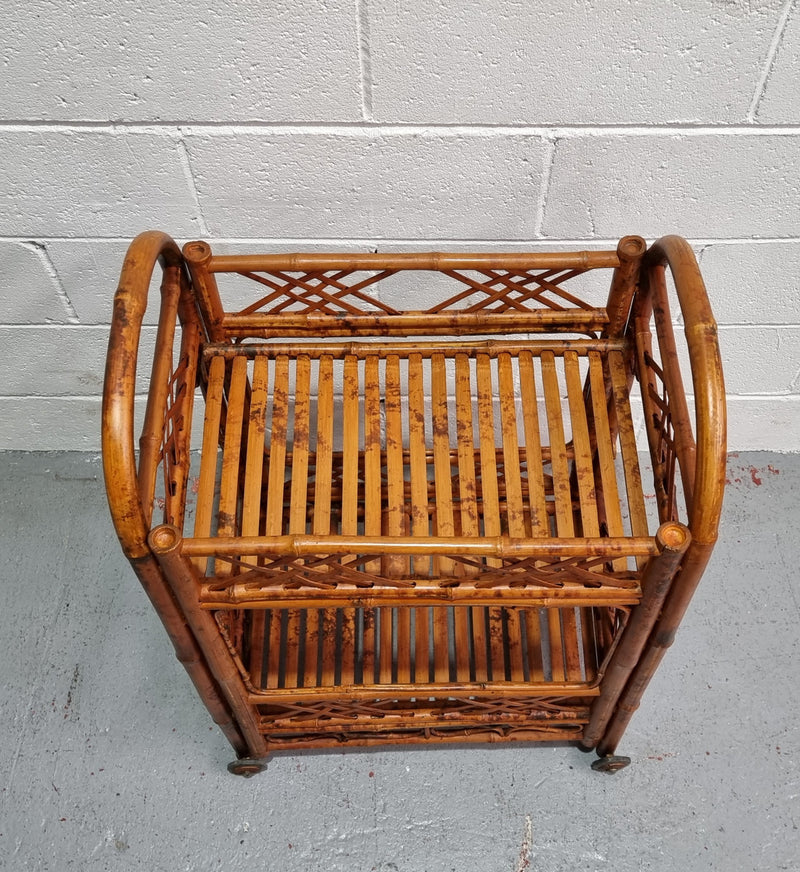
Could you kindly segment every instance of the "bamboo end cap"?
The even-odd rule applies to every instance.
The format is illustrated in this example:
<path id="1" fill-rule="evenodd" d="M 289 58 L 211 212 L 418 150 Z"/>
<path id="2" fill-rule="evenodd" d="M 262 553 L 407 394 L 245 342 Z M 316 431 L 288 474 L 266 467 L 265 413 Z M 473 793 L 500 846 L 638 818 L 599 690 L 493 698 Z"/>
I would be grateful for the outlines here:
<path id="1" fill-rule="evenodd" d="M 152 530 L 148 537 L 149 544 L 154 551 L 164 553 L 172 550 L 181 542 L 181 535 L 178 529 L 171 525 L 161 525 Z"/>
<path id="2" fill-rule="evenodd" d="M 621 238 L 618 244 L 617 249 L 618 256 L 622 259 L 628 260 L 640 257 L 645 253 L 647 246 L 645 239 L 640 236 L 634 235 L 631 235 Z"/>
<path id="3" fill-rule="evenodd" d="M 665 550 L 676 551 L 683 550 L 688 544 L 690 537 L 690 533 L 687 527 L 681 523 L 670 522 L 662 525 L 657 532 L 657 540 L 661 548 Z"/>
<path id="4" fill-rule="evenodd" d="M 185 258 L 189 261 L 195 263 L 203 263 L 210 259 L 211 255 L 211 249 L 209 244 L 203 241 L 192 241 L 186 243 L 183 247 L 182 251 Z"/>

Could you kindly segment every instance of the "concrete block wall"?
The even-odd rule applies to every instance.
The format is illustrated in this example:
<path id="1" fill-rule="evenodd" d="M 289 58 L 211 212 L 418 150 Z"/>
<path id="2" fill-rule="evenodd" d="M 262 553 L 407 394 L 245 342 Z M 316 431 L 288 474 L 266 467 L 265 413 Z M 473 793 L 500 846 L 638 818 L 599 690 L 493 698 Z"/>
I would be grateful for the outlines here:
<path id="1" fill-rule="evenodd" d="M 11 0 L 0 7 L 0 337 L 4 354 L 0 390 L 0 448 L 97 450 L 103 360 L 112 296 L 128 239 L 143 229 L 161 228 L 179 239 L 208 238 L 219 249 L 534 249 L 607 245 L 625 233 L 686 235 L 696 247 L 717 314 L 730 398 L 730 448 L 800 451 L 800 2 L 793 0 L 561 0 L 543 5 L 514 0 L 332 0 L 165 4 L 147 0 L 77 0 L 73 4 Z"/>

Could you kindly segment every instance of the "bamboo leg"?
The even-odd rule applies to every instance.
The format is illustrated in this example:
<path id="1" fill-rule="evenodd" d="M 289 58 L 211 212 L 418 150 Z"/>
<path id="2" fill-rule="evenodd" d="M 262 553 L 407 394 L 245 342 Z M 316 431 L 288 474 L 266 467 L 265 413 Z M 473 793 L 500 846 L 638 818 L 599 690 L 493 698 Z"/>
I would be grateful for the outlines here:
<path id="1" fill-rule="evenodd" d="M 232 660 L 211 613 L 200 608 L 195 595 L 196 575 L 189 560 L 180 554 L 181 535 L 175 527 L 164 525 L 153 529 L 148 538 L 149 544 L 163 570 L 167 580 L 180 605 L 193 632 L 206 656 L 209 667 L 231 707 L 248 746 L 248 754 L 256 759 L 267 755 L 267 745 L 259 730 L 258 720 L 255 710 L 247 701 L 247 692 L 241 677 Z"/>
<path id="2" fill-rule="evenodd" d="M 665 654 L 674 641 L 674 637 L 692 594 L 709 559 L 713 544 L 699 544 L 693 540 L 689 545 L 679 572 L 668 593 L 661 613 L 632 672 L 604 734 L 597 747 L 598 755 L 605 756 L 613 753 L 632 716 L 638 708 L 643 694 Z"/>
<path id="3" fill-rule="evenodd" d="M 687 528 L 677 522 L 661 525 L 655 537 L 662 552 L 656 557 L 651 558 L 645 570 L 642 582 L 642 601 L 632 613 L 619 644 L 612 657 L 602 683 L 602 692 L 592 707 L 591 719 L 584 732 L 582 743 L 589 748 L 594 747 L 604 734 L 629 678 L 639 662 L 649 636 L 658 618 L 676 571 L 690 543 L 691 536 Z M 621 734 L 619 727 L 628 724 L 623 715 L 618 714 L 616 730 Z M 609 754 L 610 741 L 606 739 L 600 755 Z"/>

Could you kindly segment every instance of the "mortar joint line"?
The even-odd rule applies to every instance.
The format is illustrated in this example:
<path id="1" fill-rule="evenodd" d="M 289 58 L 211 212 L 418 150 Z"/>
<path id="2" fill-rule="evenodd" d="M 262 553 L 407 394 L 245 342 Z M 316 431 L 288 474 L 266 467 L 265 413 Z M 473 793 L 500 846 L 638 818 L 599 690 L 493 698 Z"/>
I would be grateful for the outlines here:
<path id="1" fill-rule="evenodd" d="M 550 191 L 552 174 L 559 137 L 555 132 L 549 139 L 544 158 L 544 164 L 541 179 L 541 184 L 538 202 L 533 235 L 536 238 L 543 238 L 543 231 L 546 209 Z"/>
<path id="2" fill-rule="evenodd" d="M 184 172 L 185 178 L 197 212 L 198 228 L 201 235 L 205 237 L 210 236 L 209 230 L 205 220 L 198 190 L 189 152 L 185 142 L 183 129 L 179 127 L 177 148 L 180 161 Z"/>
<path id="3" fill-rule="evenodd" d="M 0 120 L 0 130 L 22 133 L 47 131 L 53 133 L 89 132 L 116 135 L 150 135 L 174 137 L 176 130 L 182 135 L 228 136 L 249 133 L 255 135 L 314 135 L 415 136 L 421 134 L 463 136 L 534 136 L 545 140 L 555 135 L 562 139 L 610 136 L 796 136 L 800 135 L 800 125 L 793 123 L 755 124 L 751 121 L 716 123 L 687 121 L 663 123 L 596 123 L 551 125 L 505 122 L 456 123 L 429 121 L 425 122 L 378 122 L 370 118 L 354 121 L 253 121 L 235 120 L 198 122 L 185 120 L 108 122 L 100 120 L 68 120 L 56 122 L 31 119 Z M 369 82 L 369 114 L 372 115 L 372 73 L 364 80 Z"/>
<path id="4" fill-rule="evenodd" d="M 790 16 L 796 0 L 786 0 L 777 23 L 769 46 L 760 77 L 755 89 L 747 115 L 748 122 L 755 124 L 761 102 L 764 96 L 774 66 L 775 60 L 788 24 Z"/>
<path id="5" fill-rule="evenodd" d="M 80 325 L 80 319 L 67 291 L 44 243 L 40 241 L 30 240 L 25 240 L 20 243 L 36 255 L 52 282 L 56 294 L 64 309 L 69 324 Z"/>
<path id="6" fill-rule="evenodd" d="M 363 121 L 370 123 L 374 122 L 373 103 L 373 90 L 371 56 L 368 0 L 356 0 L 356 17 L 360 79 L 362 110 Z"/>

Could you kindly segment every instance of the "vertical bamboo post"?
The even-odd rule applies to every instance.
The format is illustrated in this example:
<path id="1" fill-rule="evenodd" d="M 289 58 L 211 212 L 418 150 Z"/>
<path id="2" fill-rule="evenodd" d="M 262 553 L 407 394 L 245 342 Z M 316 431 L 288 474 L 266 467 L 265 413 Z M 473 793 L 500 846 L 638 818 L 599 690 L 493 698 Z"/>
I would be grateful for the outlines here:
<path id="1" fill-rule="evenodd" d="M 207 329 L 210 340 L 216 342 L 224 341 L 225 337 L 222 321 L 224 314 L 215 277 L 208 269 L 212 254 L 210 246 L 202 241 L 196 241 L 185 243 L 182 251 L 190 273 L 201 313 Z"/>
<path id="2" fill-rule="evenodd" d="M 624 333 L 627 323 L 633 297 L 638 283 L 641 261 L 647 248 L 646 242 L 642 237 L 631 235 L 621 238 L 617 246 L 617 254 L 619 258 L 619 266 L 614 269 L 606 308 L 609 320 L 602 333 L 602 337 L 621 337 Z"/>
<path id="3" fill-rule="evenodd" d="M 688 528 L 681 524 L 671 522 L 662 525 L 657 532 L 656 539 L 660 552 L 658 556 L 651 559 L 644 572 L 642 583 L 642 600 L 632 612 L 618 647 L 614 653 L 603 678 L 601 695 L 594 703 L 589 724 L 585 728 L 582 743 L 587 748 L 593 748 L 602 736 L 628 680 L 638 661 L 660 612 L 679 564 L 689 546 L 691 538 Z"/>
<path id="4" fill-rule="evenodd" d="M 153 359 L 144 424 L 139 441 L 140 450 L 139 465 L 139 491 L 147 524 L 151 522 L 159 456 L 164 433 L 165 415 L 168 401 L 169 383 L 173 368 L 173 351 L 179 291 L 179 264 L 164 268 L 161 295 L 161 300 L 155 350 Z"/>
<path id="5" fill-rule="evenodd" d="M 209 667 L 225 696 L 247 743 L 249 755 L 257 759 L 267 755 L 267 745 L 260 731 L 255 711 L 246 700 L 246 689 L 211 613 L 200 608 L 196 594 L 196 576 L 191 562 L 181 554 L 182 537 L 178 529 L 170 525 L 162 525 L 153 529 L 148 537 L 148 542 L 162 569 L 194 635 L 206 655 Z"/>
<path id="6" fill-rule="evenodd" d="M 653 629 L 620 699 L 615 712 L 598 747 L 598 754 L 605 756 L 613 752 L 655 671 L 672 642 L 716 542 L 724 490 L 726 451 L 726 418 L 725 391 L 717 338 L 717 329 L 694 253 L 686 240 L 676 236 L 667 236 L 658 240 L 648 252 L 643 276 L 658 265 L 668 265 L 671 271 L 684 320 L 684 327 L 689 353 L 695 399 L 696 441 L 697 448 L 691 511 L 689 522 L 692 540 Z M 645 311 L 649 298 L 642 299 Z"/>
<path id="7" fill-rule="evenodd" d="M 221 694 L 220 688 L 210 671 L 203 651 L 187 626 L 186 622 L 165 582 L 161 569 L 152 554 L 132 561 L 135 572 L 162 622 L 174 648 L 177 660 L 182 664 L 214 721 L 218 725 L 238 756 L 246 756 L 248 747 L 236 722 L 232 717 L 230 707 Z"/>

